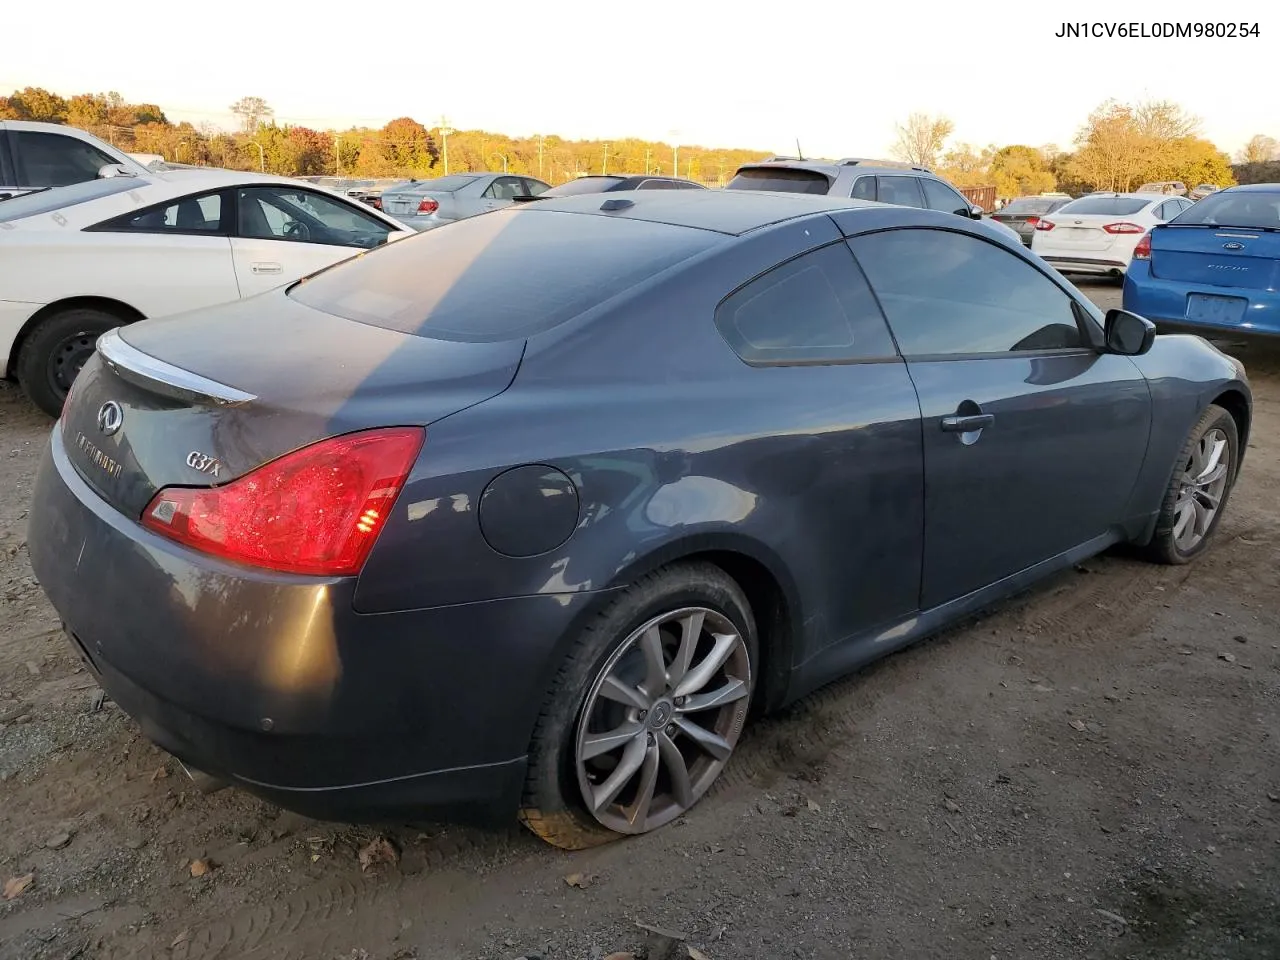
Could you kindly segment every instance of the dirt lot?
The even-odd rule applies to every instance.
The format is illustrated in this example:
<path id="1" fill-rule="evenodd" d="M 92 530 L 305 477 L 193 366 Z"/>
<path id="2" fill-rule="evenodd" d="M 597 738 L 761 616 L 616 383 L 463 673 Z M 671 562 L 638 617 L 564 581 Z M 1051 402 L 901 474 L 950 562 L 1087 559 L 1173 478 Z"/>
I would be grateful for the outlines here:
<path id="1" fill-rule="evenodd" d="M 399 858 L 362 871 L 357 852 L 380 834 L 297 818 L 233 790 L 204 795 L 111 704 L 100 705 L 31 575 L 23 540 L 30 483 L 48 425 L 9 388 L 0 392 L 0 822 L 0 882 L 34 873 L 32 885 L 0 906 L 0 958 L 477 958 L 592 958 L 641 945 L 637 921 L 678 929 L 711 960 L 802 958 L 1280 958 L 1280 417 L 1280 350 L 1242 349 L 1257 392 L 1255 438 L 1216 548 L 1192 568 L 1158 568 L 1116 556 L 1101 557 L 978 620 L 869 669 L 750 731 L 724 782 L 689 818 L 654 836 L 574 855 L 552 851 L 515 827 L 496 834 L 427 826 L 385 830 Z M 1116 305 L 1117 287 L 1089 287 L 1100 304 Z M 207 875 L 192 877 L 195 860 L 212 862 Z"/>

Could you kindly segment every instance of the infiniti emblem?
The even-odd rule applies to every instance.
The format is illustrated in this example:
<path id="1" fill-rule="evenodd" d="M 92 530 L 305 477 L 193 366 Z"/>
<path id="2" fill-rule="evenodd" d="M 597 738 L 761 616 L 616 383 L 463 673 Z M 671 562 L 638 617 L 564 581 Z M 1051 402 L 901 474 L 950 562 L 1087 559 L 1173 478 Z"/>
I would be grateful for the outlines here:
<path id="1" fill-rule="evenodd" d="M 1244 248 L 1244 244 L 1234 241 L 1224 243 L 1224 249 L 1231 250 L 1240 250 Z"/>
<path id="2" fill-rule="evenodd" d="M 114 401 L 107 401 L 100 408 L 97 414 L 97 424 L 100 431 L 106 436 L 110 436 L 116 433 L 121 428 L 123 421 L 123 411 L 120 405 Z"/>

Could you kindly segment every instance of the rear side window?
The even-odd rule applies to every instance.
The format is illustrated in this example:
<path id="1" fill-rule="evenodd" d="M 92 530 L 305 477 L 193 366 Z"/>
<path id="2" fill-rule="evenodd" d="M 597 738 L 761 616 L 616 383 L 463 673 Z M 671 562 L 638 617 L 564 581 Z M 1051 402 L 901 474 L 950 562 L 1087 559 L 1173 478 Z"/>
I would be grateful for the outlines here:
<path id="1" fill-rule="evenodd" d="M 16 158 L 19 186 L 42 187 L 59 187 L 96 179 L 98 170 L 103 166 L 120 162 L 91 145 L 73 137 L 53 133 L 25 131 L 10 131 L 10 142 Z"/>
<path id="2" fill-rule="evenodd" d="M 925 206 L 917 178 L 908 176 L 879 176 L 878 181 L 878 198 L 880 202 L 897 205 L 921 208 Z"/>
<path id="3" fill-rule="evenodd" d="M 908 228 L 860 236 L 848 241 L 883 308 L 903 356 L 966 355 L 1085 347 L 1070 297 L 1044 274 L 1009 250 L 971 235 L 935 229 Z"/>
<path id="4" fill-rule="evenodd" d="M 1123 216 L 1135 214 L 1149 206 L 1153 200 L 1147 199 L 1124 197 L 1088 196 L 1070 202 L 1061 207 L 1057 212 L 1063 215 L 1073 214 L 1090 215 Z"/>
<path id="5" fill-rule="evenodd" d="M 379 327 L 431 338 L 477 342 L 523 338 L 554 327 L 722 241 L 720 234 L 638 220 L 553 212 L 532 204 L 471 218 L 391 244 L 318 273 L 294 286 L 288 294 L 299 302 L 331 314 Z"/>
<path id="6" fill-rule="evenodd" d="M 877 199 L 876 192 L 876 178 L 873 176 L 865 176 L 857 178 L 853 186 L 851 192 L 851 198 L 869 201 L 874 201 Z"/>
<path id="7" fill-rule="evenodd" d="M 222 197 L 216 192 L 197 196 L 190 196 L 127 214 L 99 224 L 89 229 L 96 232 L 142 232 L 146 233 L 217 234 L 222 230 Z"/>
<path id="8" fill-rule="evenodd" d="M 777 167 L 779 168 L 747 168 L 740 170 L 727 185 L 726 189 L 788 192 L 825 195 L 830 187 L 830 181 L 827 176 L 819 172 L 796 168 Z"/>
<path id="9" fill-rule="evenodd" d="M 806 254 L 772 269 L 728 297 L 717 310 L 715 320 L 721 335 L 740 358 L 752 365 L 839 362 L 895 356 L 894 346 L 872 292 L 845 244 L 837 243 Z"/>
<path id="10" fill-rule="evenodd" d="M 1260 191 L 1249 190 L 1237 192 L 1216 192 L 1192 204 L 1172 221 L 1177 224 L 1193 224 L 1266 229 L 1280 229 L 1280 191 Z M 0 210 L 4 210 L 7 203 Z"/>

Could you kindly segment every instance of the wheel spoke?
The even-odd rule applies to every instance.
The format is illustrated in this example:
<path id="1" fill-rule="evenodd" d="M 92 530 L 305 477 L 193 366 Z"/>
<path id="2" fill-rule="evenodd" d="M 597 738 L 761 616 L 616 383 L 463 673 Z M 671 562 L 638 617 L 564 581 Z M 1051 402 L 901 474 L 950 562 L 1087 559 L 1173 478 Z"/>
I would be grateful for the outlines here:
<path id="1" fill-rule="evenodd" d="M 635 738 L 628 743 L 621 756 L 617 766 L 601 785 L 594 789 L 592 800 L 594 810 L 599 811 L 613 801 L 626 784 L 642 766 L 645 756 L 647 744 L 647 738 Z"/>
<path id="2" fill-rule="evenodd" d="M 645 690 L 650 698 L 658 698 L 666 689 L 666 666 L 663 652 L 661 632 L 658 625 L 650 626 L 642 636 L 639 643 L 645 659 L 646 667 Z"/>
<path id="3" fill-rule="evenodd" d="M 748 689 L 746 683 L 739 679 L 731 679 L 728 683 L 712 691 L 688 696 L 680 710 L 685 714 L 724 706 L 748 696 Z"/>
<path id="4" fill-rule="evenodd" d="M 1197 500 L 1193 499 L 1192 502 L 1195 515 L 1195 523 L 1194 528 L 1198 539 L 1202 538 L 1206 533 L 1216 512 L 1208 509 Z"/>
<path id="5" fill-rule="evenodd" d="M 668 686 L 674 688 L 681 684 L 691 664 L 703 628 L 705 612 L 698 610 L 681 620 L 681 637 L 678 651 L 667 673 Z"/>
<path id="6" fill-rule="evenodd" d="M 1187 498 L 1178 502 L 1175 508 L 1175 521 L 1173 529 L 1174 539 L 1182 543 L 1189 524 L 1194 519 L 1194 507 L 1190 498 Z"/>
<path id="7" fill-rule="evenodd" d="M 1211 442 L 1206 437 L 1201 446 L 1201 461 L 1194 480 L 1198 485 L 1209 482 L 1206 478 L 1217 468 L 1227 444 L 1225 439 L 1212 441 L 1206 452 L 1205 446 Z"/>
<path id="8" fill-rule="evenodd" d="M 678 729 L 692 740 L 701 749 L 719 761 L 727 760 L 731 753 L 733 748 L 723 737 L 695 723 L 686 717 L 679 717 L 675 722 Z"/>
<path id="9" fill-rule="evenodd" d="M 625 744 L 638 736 L 642 736 L 644 732 L 644 726 L 635 722 L 624 724 L 611 731 L 589 735 L 584 739 L 580 754 L 580 760 L 586 761 L 607 753 Z"/>
<path id="10" fill-rule="evenodd" d="M 602 685 L 599 692 L 600 696 L 611 701 L 640 709 L 648 709 L 651 701 L 640 689 L 626 684 L 613 675 L 609 675 Z"/>
<path id="11" fill-rule="evenodd" d="M 715 643 L 709 654 L 682 678 L 674 689 L 674 696 L 684 696 L 698 691 L 708 683 L 714 674 L 727 660 L 739 642 L 739 637 L 735 634 L 714 634 Z"/>
<path id="12" fill-rule="evenodd" d="M 660 751 L 657 743 L 647 742 L 636 798 L 626 815 L 631 824 L 643 827 L 647 820 L 654 796 L 661 763 Z"/>
<path id="13" fill-rule="evenodd" d="M 668 772 L 673 797 L 682 809 L 691 806 L 694 800 L 692 786 L 687 765 L 679 749 L 665 733 L 661 733 L 657 737 L 661 759 Z"/>

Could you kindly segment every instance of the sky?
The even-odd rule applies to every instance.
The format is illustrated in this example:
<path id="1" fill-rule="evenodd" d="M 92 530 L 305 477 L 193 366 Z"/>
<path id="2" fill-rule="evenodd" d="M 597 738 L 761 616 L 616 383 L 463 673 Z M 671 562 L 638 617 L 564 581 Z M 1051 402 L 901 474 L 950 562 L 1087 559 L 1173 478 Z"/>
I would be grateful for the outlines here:
<path id="1" fill-rule="evenodd" d="M 245 94 L 265 98 L 280 121 L 318 127 L 374 126 L 406 114 L 432 127 L 444 116 L 453 128 L 598 139 L 632 136 L 687 145 L 753 148 L 791 154 L 797 142 L 809 156 L 889 156 L 898 124 L 913 112 L 947 116 L 956 125 L 951 143 L 1069 146 L 1090 112 L 1104 100 L 1172 99 L 1201 120 L 1201 133 L 1232 154 L 1257 132 L 1280 138 L 1280 97 L 1274 96 L 1274 66 L 1280 51 L 1280 12 L 1270 16 L 1260 0 L 1215 6 L 1200 2 L 1119 4 L 1081 0 L 1066 5 L 999 2 L 941 5 L 854 4 L 846 0 L 810 0 L 794 6 L 761 0 L 646 7 L 565 1 L 551 5 L 488 0 L 474 8 L 386 0 L 367 8 L 226 0 L 212 6 L 105 7 L 97 0 L 62 0 L 57 44 L 8 44 L 0 61 L 0 92 L 33 84 L 66 94 L 115 90 L 131 102 L 157 102 L 171 119 L 234 126 L 228 105 Z M 1257 25 L 1261 35 L 1238 38 L 1058 38 L 1063 16 L 1079 24 L 1204 22 L 1209 15 Z M 233 49 L 235 61 L 217 64 L 217 51 Z M 197 21 L 193 8 L 227 25 Z"/>

